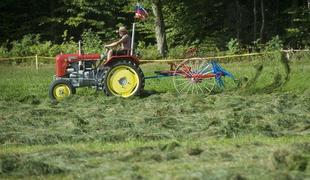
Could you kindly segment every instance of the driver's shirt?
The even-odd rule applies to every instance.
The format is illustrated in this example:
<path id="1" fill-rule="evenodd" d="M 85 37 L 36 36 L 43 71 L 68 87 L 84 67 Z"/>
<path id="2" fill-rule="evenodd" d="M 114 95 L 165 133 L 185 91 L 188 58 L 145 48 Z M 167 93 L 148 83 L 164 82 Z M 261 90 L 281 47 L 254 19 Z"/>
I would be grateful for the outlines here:
<path id="1" fill-rule="evenodd" d="M 120 40 L 121 42 L 121 49 L 124 50 L 130 50 L 131 48 L 131 37 L 127 34 L 126 34 L 122 36 Z"/>

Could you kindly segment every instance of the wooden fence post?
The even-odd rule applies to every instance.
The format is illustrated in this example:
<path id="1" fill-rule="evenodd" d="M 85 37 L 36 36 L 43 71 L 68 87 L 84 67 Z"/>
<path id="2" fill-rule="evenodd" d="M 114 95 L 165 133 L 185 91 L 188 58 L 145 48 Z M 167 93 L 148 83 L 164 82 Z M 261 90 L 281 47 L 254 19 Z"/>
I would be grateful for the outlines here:
<path id="1" fill-rule="evenodd" d="M 38 70 L 38 55 L 35 56 L 36 62 L 36 70 Z"/>

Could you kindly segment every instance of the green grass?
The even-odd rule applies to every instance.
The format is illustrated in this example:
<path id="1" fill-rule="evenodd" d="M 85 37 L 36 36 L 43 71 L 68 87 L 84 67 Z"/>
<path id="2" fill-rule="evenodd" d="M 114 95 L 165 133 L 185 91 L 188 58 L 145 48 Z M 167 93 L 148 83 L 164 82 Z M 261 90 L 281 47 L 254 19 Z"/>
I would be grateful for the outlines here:
<path id="1" fill-rule="evenodd" d="M 150 141 L 146 142 L 136 141 L 109 144 L 103 143 L 90 143 L 68 144 L 25 146 L 4 146 L 0 152 L 0 157 L 3 163 L 2 171 L 5 171 L 3 178 L 31 176 L 50 178 L 50 179 L 59 178 L 69 179 L 76 178 L 96 178 L 100 179 L 104 177 L 127 179 L 137 179 L 141 178 L 160 179 L 170 178 L 183 179 L 201 179 L 250 178 L 254 179 L 279 178 L 304 178 L 310 175 L 307 165 L 309 157 L 309 140 L 305 137 L 285 137 L 274 139 L 263 137 L 259 137 L 245 136 L 247 137 L 228 139 L 216 139 L 202 138 L 197 141 Z"/>
<path id="2" fill-rule="evenodd" d="M 237 77 L 238 85 L 228 84 L 224 91 L 217 91 L 211 94 L 187 95 L 178 95 L 174 90 L 171 78 L 155 79 L 146 81 L 145 94 L 141 97 L 126 98 L 108 97 L 90 88 L 78 89 L 77 94 L 57 104 L 52 104 L 48 98 L 48 87 L 54 73 L 54 66 L 45 64 L 37 71 L 32 67 L 16 67 L 4 65 L 0 67 L 0 179 L 14 179 L 18 178 L 37 179 L 104 179 L 267 179 L 304 179 L 310 176 L 310 92 L 309 88 L 310 70 L 310 61 L 306 58 L 292 61 L 288 64 L 291 71 L 287 71 L 287 64 L 279 60 L 277 56 L 270 56 L 246 61 L 222 63 L 222 65 Z M 146 64 L 141 66 L 146 75 L 151 75 L 154 70 L 164 70 L 170 67 L 164 64 Z"/>

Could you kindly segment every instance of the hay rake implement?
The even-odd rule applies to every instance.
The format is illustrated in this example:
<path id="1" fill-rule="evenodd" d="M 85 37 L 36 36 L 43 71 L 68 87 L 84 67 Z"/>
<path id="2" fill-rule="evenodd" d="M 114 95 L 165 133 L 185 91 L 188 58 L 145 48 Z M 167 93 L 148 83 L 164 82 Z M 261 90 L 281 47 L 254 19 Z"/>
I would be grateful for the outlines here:
<path id="1" fill-rule="evenodd" d="M 145 79 L 159 78 L 164 77 L 173 77 L 173 83 L 176 90 L 180 94 L 184 93 L 188 94 L 207 93 L 211 93 L 216 87 L 219 89 L 224 89 L 226 80 L 228 78 L 234 82 L 235 80 L 234 75 L 223 68 L 223 67 L 214 60 L 210 61 L 207 61 L 203 59 L 198 60 L 196 59 L 189 59 L 185 60 L 178 64 L 174 63 L 170 63 L 170 70 L 158 71 L 154 72 L 158 75 L 145 77 Z"/>

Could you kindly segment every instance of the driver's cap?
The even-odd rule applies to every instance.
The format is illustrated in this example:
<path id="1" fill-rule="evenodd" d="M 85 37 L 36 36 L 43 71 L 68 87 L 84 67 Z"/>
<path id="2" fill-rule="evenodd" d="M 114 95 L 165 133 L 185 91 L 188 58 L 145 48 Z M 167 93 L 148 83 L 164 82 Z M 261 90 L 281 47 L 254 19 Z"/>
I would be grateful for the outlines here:
<path id="1" fill-rule="evenodd" d="M 122 26 L 120 27 L 119 28 L 118 32 L 126 32 L 127 33 L 128 32 L 126 28 L 127 27 Z"/>

